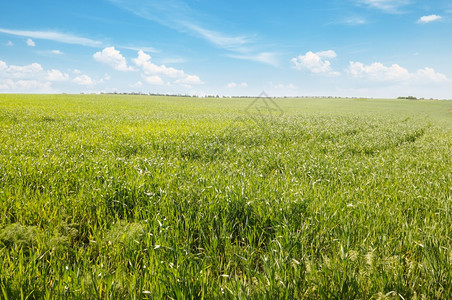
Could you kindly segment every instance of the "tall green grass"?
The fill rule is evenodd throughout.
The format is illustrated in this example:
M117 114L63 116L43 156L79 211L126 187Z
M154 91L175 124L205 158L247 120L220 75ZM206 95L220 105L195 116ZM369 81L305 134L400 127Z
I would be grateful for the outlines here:
M387 298L447 299L452 297L452 222L450 210L452 203L452 105L446 101L422 101L343 99L278 99L274 101L284 112L284 116L251 118L245 111L251 99L209 99L136 96L90 95L0 95L0 296L6 299L102 298L173 299L202 298L253 298L260 299L327 298L350 299Z

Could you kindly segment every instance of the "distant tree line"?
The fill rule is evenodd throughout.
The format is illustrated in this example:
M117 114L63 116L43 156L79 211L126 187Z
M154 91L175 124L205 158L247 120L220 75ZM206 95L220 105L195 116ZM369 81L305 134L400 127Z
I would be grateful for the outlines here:
M133 95L156 96L163 96L176 97L209 98L239 98L252 99L257 98L254 96L234 96L206 95L202 96L185 94L170 94L154 93L148 92L150 93L136 92L102 92L99 94L106 94L129 95ZM292 98L290 99L298 98L320 98L341 99L373 99L371 98L348 97L330 96L283 96L277 97L273 96L268 98L278 99L283 98ZM405 100L426 100L423 98L418 98L414 96L401 96L396 99ZM434 98L430 98L430 100L435 100ZM86 94L82 92L81 94Z
M418 100L417 97L411 96L401 96L396 99L414 100Z

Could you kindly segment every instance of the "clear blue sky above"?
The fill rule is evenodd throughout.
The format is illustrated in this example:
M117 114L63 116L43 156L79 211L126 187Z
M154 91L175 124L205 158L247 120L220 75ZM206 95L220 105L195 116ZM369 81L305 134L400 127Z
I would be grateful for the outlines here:
M274 1L167 0L163 1L128 0L32 1L16 0L0 2L0 93L24 92L28 93L131 92L213 95L258 95L263 91L272 96L323 96L392 97L412 95L417 97L452 98L452 2L448 0L420 1L416 0Z

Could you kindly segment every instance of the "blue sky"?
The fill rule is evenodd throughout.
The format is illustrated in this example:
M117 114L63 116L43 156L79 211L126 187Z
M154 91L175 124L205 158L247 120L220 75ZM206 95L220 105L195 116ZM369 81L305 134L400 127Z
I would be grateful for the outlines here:
M452 3L448 0L419 1L415 0L273 1L168 0L164 1L127 0L33 1L16 0L0 2L0 93L24 92L29 93L131 92L212 95L258 95L263 91L272 96L322 96L393 97L411 95L430 98L452 98Z

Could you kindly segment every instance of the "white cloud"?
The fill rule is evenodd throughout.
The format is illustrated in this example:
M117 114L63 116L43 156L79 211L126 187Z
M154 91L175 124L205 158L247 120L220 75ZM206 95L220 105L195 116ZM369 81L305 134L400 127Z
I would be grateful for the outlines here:
M22 66L12 65L8 66L5 62L1 61L0 62L0 77L13 78L26 78L35 77L40 74L43 70L43 69L41 65L37 63L33 63L28 65Z
M291 62L295 65L294 68L298 70L308 70L313 73L317 74L338 75L340 73L332 71L330 61L326 59L331 59L337 57L336 53L332 50L328 50L326 51L322 51L314 53L310 51L305 54L292 59Z
M419 69L416 73L411 73L406 69L397 64L393 64L392 66L384 66L382 63L376 62L369 65L365 65L360 62L355 62L351 61L349 66L348 71L353 77L373 80L374 81L385 81L408 82L412 81L423 82L427 81L434 82L444 82L449 80L444 74L435 72L432 68Z
M51 92L50 88L53 82L58 81L64 81L69 79L69 75L55 69L49 70L44 70L42 66L38 63L34 63L27 65L20 66L18 65L8 65L5 61L0 61L0 77L1 89L17 91L26 91Z
M26 44L31 47L34 47L35 46L35 42L31 39L30 38L26 40Z
M62 73L61 71L54 69L47 71L47 80L52 81L65 81L69 79L69 75L66 73Z
M73 82L79 85L87 86L91 86L95 84L95 83L89 76L85 75L81 75L73 79Z
M45 89L50 88L51 84L50 82L42 82L34 80L20 80L15 83L15 88L28 90L35 89Z
M135 83L130 85L129 86L133 88L139 87L143 86L143 83L140 81L139 81Z
M36 80L22 80L14 81L11 79L8 79L4 80L0 80L0 90L23 91L32 91L49 92L51 87L51 83L49 82L43 82Z
M160 76L163 76L175 79L174 83L181 84L203 84L199 77L195 75L186 74L183 70L179 70L171 67L167 67L164 65L157 65L151 62L151 56L140 50L138 53L138 57L132 60L136 66L140 68L144 74L145 81L152 84L163 84L164 82Z
M45 69L38 63L34 63L26 65L9 65L5 62L0 60L0 90L6 90L9 92L36 92L51 93L57 91L53 89L53 85L56 85L64 83L66 90L68 82L83 86L92 86L109 79L107 74L99 81L95 81L88 76L82 74L78 70L70 71L79 74L74 78L72 80L70 75L57 69Z
M64 53L59 50L52 50L51 53L57 55L61 55Z
M449 81L449 80L446 75L442 74L443 73L438 73L432 68L425 67L424 69L420 69L416 72L415 77L417 77L419 79L424 79L429 80L435 82L444 82Z
M364 4L373 8L379 9L389 13L398 13L400 8L407 5L411 3L411 1L409 0L357 0L358 3Z
M13 45L14 47L14 43L12 41L8 41L6 44L6 46L12 47Z
M175 83L184 84L189 84L187 85L196 84L203 84L203 83L198 76L194 75L187 75L182 78L175 81Z
M27 37L31 38L38 39L50 40L68 44L74 44L92 47L101 47L103 43L99 41L95 41L87 38L76 36L75 35L56 32L44 31L35 31L13 30L0 28L0 32L3 33L19 36Z
M106 47L108 48L104 48L101 52L96 52L93 56L93 58L97 61L108 65L119 71L134 71L133 67L129 67L127 64L126 57L122 56L120 52L113 47Z
M365 65L359 62L350 62L349 68L348 70L351 75L355 77L366 77L378 81L405 80L409 79L410 75L407 69L402 67L397 64L393 64L392 66L388 67L384 66L382 63L376 62L369 65Z
M248 84L245 82L240 83L230 82L232 83L228 83L227 86L229 88L235 88L237 87L244 88L248 87Z
M185 74L183 70L178 70L174 68L169 67L169 68L164 65L159 66L152 63L151 60L151 56L140 50L138 53L138 57L134 59L133 60L136 66L141 67L144 73L147 74L159 74L168 76L174 78L179 78L184 76Z
M164 83L160 76L156 75L151 75L153 76L145 76L143 77L146 82L153 85L163 85Z
M321 51L316 53L319 57L334 58L338 55L332 50L327 50L325 51Z
M422 16L417 22L418 23L422 23L424 24L429 23L435 21L441 20L442 18L441 16L437 15L430 15L426 16Z
M28 92L32 91L37 92L51 92L51 83L47 77L47 74L44 70L41 65L37 63L33 63L28 65L21 66L13 65L8 65L5 61L0 61L0 90L6 90L10 92Z

